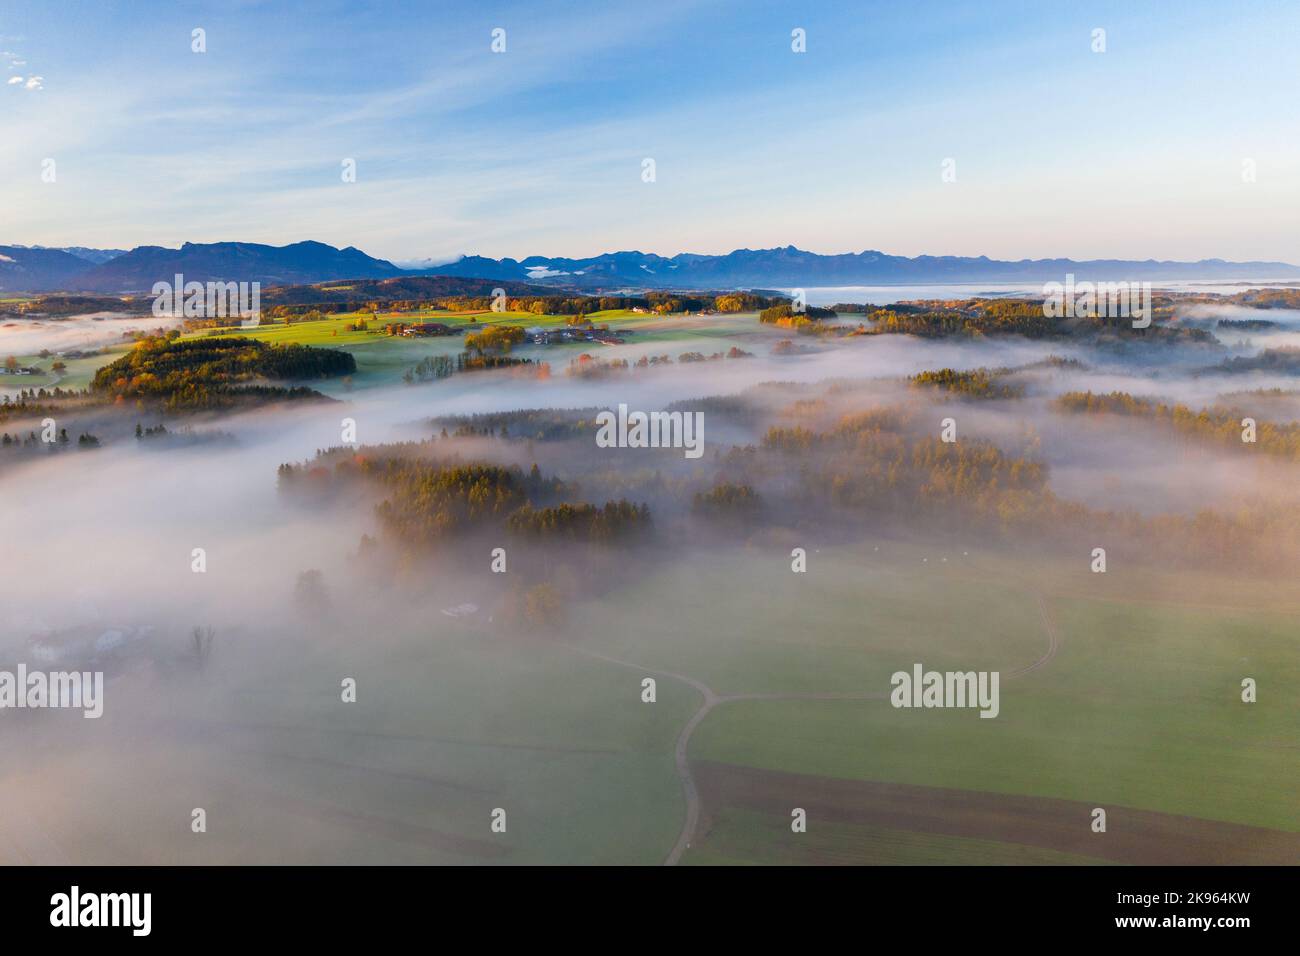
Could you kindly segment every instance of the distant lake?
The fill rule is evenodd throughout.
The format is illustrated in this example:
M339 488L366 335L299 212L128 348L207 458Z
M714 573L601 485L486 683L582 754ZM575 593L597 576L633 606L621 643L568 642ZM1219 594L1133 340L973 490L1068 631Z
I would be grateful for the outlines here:
M893 285L825 287L810 287L805 289L808 304L821 306L839 303L868 303L880 305L919 299L957 299L979 297L1018 297L1042 295L1044 282L1026 282L1020 283L947 284ZM1153 288L1179 292L1197 292L1230 295L1250 288L1277 287L1300 287L1300 280L1293 279L1257 279L1236 280L1230 279L1188 279L1164 281L1152 280Z

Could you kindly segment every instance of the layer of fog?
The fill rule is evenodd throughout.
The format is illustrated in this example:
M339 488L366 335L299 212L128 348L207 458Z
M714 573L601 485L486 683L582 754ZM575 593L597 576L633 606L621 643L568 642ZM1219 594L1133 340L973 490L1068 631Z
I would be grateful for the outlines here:
M385 661L419 641L435 642L445 621L438 611L488 594L485 556L448 545L448 560L415 592L377 593L356 581L351 557L362 534L377 532L368 507L305 509L286 503L276 490L276 467L341 444L350 419L364 446L432 437L431 417L528 408L663 408L673 402L744 392L762 383L862 382L835 411L902 403L933 419L955 417L961 438L988 438L1017 451L1035 436L1057 493L1101 507L1191 511L1241 497L1289 493L1284 469L1270 462L1179 441L1146 422L1062 415L1046 407L1052 396L1071 389L1118 390L1207 405L1224 391L1286 383L1278 377L1190 375L1217 357L1201 351L1101 353L1069 343L1019 340L933 341L901 336L867 336L827 344L769 328L741 335L587 349L599 359L723 351L738 343L755 357L620 371L589 380L565 376L563 359L578 350L520 350L554 363L549 380L511 371L464 373L436 383L335 392L341 402L278 407L198 425L233 433L237 444L149 450L131 440L16 465L0 472L10 562L0 580L0 662L22 660L29 634L66 628L155 625L178 655L183 654L190 625L212 625L218 633L213 664L200 678L114 675L103 722L39 713L20 726L3 713L0 733L13 758L3 770L0 841L23 828L21 853L49 862L86 857L54 828L38 840L42 803L89 833L121 820L123 843L99 851L122 862L193 859L180 853L192 805L228 813L238 786L276 792L294 770L294 753L279 732L242 724L250 710L275 712L286 727L338 699L338 677L361 672L367 701L384 700ZM924 369L1021 366L1051 355L1079 358L1089 369L1049 368L1023 373L1026 399L983 402L938 401L901 380ZM206 859L329 856L337 830L302 816L292 833L264 833L260 847L228 829L203 848ZM581 475L597 457L595 449L484 440L446 444L467 457L480 455ZM313 758L347 760L350 767L385 760L402 773L436 773L414 753L346 740L322 742ZM296 579L305 569L321 569L335 607L331 620L305 620L293 602ZM706 414L705 442L753 441L764 427L711 426ZM715 467L709 454L694 464L674 454L647 459L707 478ZM358 813L386 813L384 795L357 789L348 807ZM808 349L803 355L773 356L772 345L787 338ZM778 392L754 399L775 416L789 400ZM170 816L164 828L143 812L161 803ZM207 573L191 571L194 548L206 551ZM83 791L94 797L83 806L71 796Z
M1038 282L996 283L972 283L814 287L804 289L806 300L810 305L827 306L839 303L865 303L884 305L917 300L953 300L973 298L1031 297L1044 295L1044 283ZM1272 287L1297 287L1294 280L1226 280L1166 280L1153 282L1153 291L1227 295L1236 294L1249 288ZM795 290L790 287L776 290L792 296ZM1126 281L1124 276L1115 276L1112 281ZM1063 283L1066 277L1062 275L1054 281Z
M1094 353L1057 342L926 340L902 336L866 336L824 345L810 340L807 355L772 356L780 330L760 330L740 342L756 356L610 372L594 378L569 377L558 366L548 380L508 371L464 373L439 382L344 393L340 402L279 408L222 419L219 428L237 437L237 444L143 452L133 441L114 442L90 454L67 454L8 468L0 479L9 507L7 530L10 540L22 542L22 569L0 580L0 646L38 627L64 627L86 618L131 617L140 606L179 606L199 611L216 610L235 592L255 602L284 594L300 570L340 556L372 524L367 514L319 522L285 509L275 493L275 468L343 443L347 426L353 424L359 445L431 438L432 418L538 407L661 410L674 402L741 393L763 382L884 381L873 403L929 404L930 396L894 382L929 368L1021 367L1053 355L1078 357L1088 368L1040 368L1023 374L1025 401L935 404L935 419L952 414L967 434L995 438L1035 430L1058 492L1096 504L1106 499L1146 510L1209 505L1236 491L1252 494L1277 484L1274 465L1211 449L1195 449L1145 421L1065 416L1046 407L1052 396L1070 390L1121 391L1184 403L1196 408L1216 404L1224 392L1291 385L1284 376L1178 375L1154 354L1133 358ZM689 342L631 344L595 352L595 358L724 351L738 340L703 337ZM723 423L711 427L705 416L705 447L760 438ZM189 571L191 550L206 548L210 571L196 576ZM527 464L523 450L488 442L493 455ZM1272 408L1261 401L1257 419L1270 421ZM1250 396L1236 396L1232 405L1249 409ZM544 447L529 450L544 459Z
M0 323L0 354L22 356L39 354L43 350L58 353L69 351L87 351L123 342L126 333L151 331L176 325L175 318L157 318L150 316L123 317L113 313L99 313L74 316L64 319L8 319Z

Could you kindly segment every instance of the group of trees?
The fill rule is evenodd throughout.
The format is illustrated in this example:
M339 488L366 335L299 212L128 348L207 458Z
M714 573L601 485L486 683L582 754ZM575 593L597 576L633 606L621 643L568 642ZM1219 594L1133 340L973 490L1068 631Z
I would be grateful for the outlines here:
M1243 414L1238 410L1219 408L1197 410L1183 404L1162 402L1117 391L1106 394L1076 391L1063 394L1055 402L1059 410L1072 413L1107 414L1138 417L1165 424L1178 432L1230 448L1243 448ZM1256 420L1254 428L1254 445L1266 453L1294 461L1300 461L1300 423L1282 424Z
M416 382L425 382L449 377L455 370L455 364L451 357L446 355L434 355L425 357L412 368L407 370L403 375L403 381L410 385Z
M535 366L538 374L543 377L549 375L549 364L544 362L535 363L531 358L519 358L504 354L480 353L460 352L456 358L456 372L475 371L522 366Z
M522 344L526 337L526 331L523 326L509 325L489 325L476 332L468 334L464 340L466 350L477 355L492 354L508 354L514 345Z
M1095 341L1107 341L1130 336L1157 342L1211 343L1215 340L1209 330L1157 321L1145 328L1133 329L1131 316L1101 314L1068 318L1049 318L1042 299L1010 299L999 298L897 303L885 308L864 307L870 324L861 330L867 334L907 334L925 337L1004 335L1017 335L1033 338L1080 336ZM1172 311L1166 306L1153 307L1154 320L1168 319Z
M800 331L809 330L819 321L836 317L836 312L830 309L808 306L802 311L796 311L790 302L782 302L761 311L759 315L760 322Z
M306 387L282 388L250 384L262 379L309 379L351 374L357 369L354 357L346 352L294 344L274 345L251 339L232 337L176 341L159 335L142 340L127 354L96 371L90 391L119 400L129 398L160 401L170 408L198 408L221 407L242 396L266 399L319 397L315 391Z
M538 408L442 417L434 420L434 426L441 426L441 437L494 437L553 442L580 439L590 442L596 428L596 417L602 409L597 407L579 408ZM669 412L703 412L708 416L726 417L738 424L751 425L759 414L755 406L740 396L726 395L705 397L670 403L664 409Z
M0 314L59 316L83 315L104 312L126 312L147 311L143 304L123 297L54 294L21 301L0 302Z
M1252 289L1234 294L1223 300L1229 303L1244 305L1257 308L1265 308L1300 309L1300 289L1289 288L1265 288L1263 289Z
M1152 517L1134 511L1100 510L1060 498L1050 489L1048 467L1033 454L1033 440L1019 453L976 438L944 443L921 411L910 407L884 407L846 416L827 428L792 423L770 427L759 444L730 449L718 460L721 484L762 489L766 505L758 515L793 527L817 521L901 522L911 533L926 527L942 533L987 533L1017 542L1057 543L1085 553L1101 540L1111 549L1176 564L1231 561L1263 567L1300 558L1300 509L1265 500L1243 503L1226 512L1204 510L1194 515L1171 513ZM1241 443L1240 414L1228 411L1203 413L1128 396L1077 393L1063 397L1061 409L1149 416L1216 441ZM1284 457L1297 461L1297 426L1278 427L1259 423L1257 441ZM715 497L744 502L746 495L728 490ZM696 494L701 507L715 495L707 490Z
M518 468L484 464L443 467L425 462L392 459L372 467L368 461L359 465L361 474L377 480L384 486L386 497L376 510L381 524L394 538L417 544L425 544L469 530L502 523L509 513L528 503L529 497L525 476Z
M651 356L643 355L634 362L624 359L599 359L588 353L582 353L571 361L564 371L567 376L581 378L600 378L611 374L625 372L633 368L643 369L674 364L670 355ZM707 355L696 351L681 353L676 362L685 364L709 361L720 361L726 359L752 358L754 354L733 346L726 353L716 352Z
M1255 319L1247 319L1239 320L1221 319L1216 322L1217 328L1235 331L1261 331L1276 328L1279 324L1271 320Z
M35 432L31 431L25 436L18 434L11 435L7 432L0 434L0 447L7 449L37 450L43 448L51 450L70 446L71 440L66 428L60 429L54 442L46 442L39 438ZM82 449L98 448L101 444L100 439L95 435L88 433L81 433L77 440L77 446Z
M712 311L730 313L760 310L784 299L743 292L732 292L715 295L700 295L666 292L648 292L643 295L621 296L528 296L508 298L505 303L506 311L523 313L584 316L593 312L638 309L662 314ZM437 305L455 311L487 311L492 309L494 302L489 296L475 297L459 296L438 300Z
M280 319L287 324L293 324L298 322L323 320L330 315L349 311L348 307L344 304L325 303L312 305L275 305L262 310L263 318Z
M52 389L26 389L13 396L6 395L0 398L0 422L13 418L47 417L53 413L57 406L52 402L62 402L75 399L87 399L84 392L56 388Z
M773 346L772 353L775 356L787 356L801 354L816 350L807 346L789 339L782 339Z
M391 537L405 546L427 547L440 540L488 530L502 530L535 541L575 541L607 544L626 540L649 527L649 507L624 500L608 501L603 505L570 501L576 489L557 478L543 476L535 463L527 473L517 467L483 463L440 463L398 453L377 456L351 456L334 461L332 470L324 465L280 465L279 486L284 492L316 492L356 482L369 482L380 488L384 498L375 510L382 526Z
M878 334L907 334L925 337L1013 334L1036 338L1064 334L1066 330L1060 321L1046 317L1040 303L1032 308L1015 303L999 302L996 308L976 311L949 310L914 312L891 308L871 312L868 317L873 324L868 331Z
M914 520L930 518L949 524L1016 524L1017 516L1042 514L1058 504L1047 487L1047 467L1040 462L1010 454L987 442L974 440L949 443L917 426L915 410L879 408L845 417L827 431L800 425L770 426L759 445L734 449L723 458L726 474L746 475L747 484L765 476L779 480L797 461L800 473L799 498L786 503L796 508L834 506L869 514Z
M311 466L283 466L280 483L287 489L328 486L356 480L373 484L385 540L401 554L420 555L444 540L504 541L509 534L520 546L540 543L607 544L642 540L651 530L650 501L663 539L731 530L746 535L769 524L785 527L891 527L895 522L910 531L988 535L1016 542L1062 542L1084 554L1099 541L1118 554L1125 541L1145 558L1189 562L1210 557L1262 561L1295 552L1300 513L1269 517L1263 512L1148 517L1134 512L1102 511L1056 497L1031 439L1020 445L964 437L958 442L942 442L923 403L880 407L832 419L833 409L847 396L841 384L818 393L811 386L770 385L754 398L728 396L702 400L711 412L731 418L753 415L763 437L757 443L716 453L705 473L664 474L630 466L584 477L584 492L558 479L497 464L445 460L446 446L435 442L391 450L339 451ZM610 563L599 549L512 548L510 586L519 583L516 609L524 620L547 620L600 574L591 570ZM449 421L459 435L575 438L589 435L593 409L507 411ZM1061 403L1077 410L1163 416L1188 428L1217 427L1215 419L1172 406L1159 407L1131 396L1075 394ZM985 369L968 374L942 369L918 376L918 383L966 394L986 394L1003 370ZM779 406L776 420L769 417L783 395L799 399ZM534 614L526 614L526 594L535 591Z
M596 408L576 409L539 408L475 414L466 416L454 416L438 419L434 424L441 424L443 438L448 436L447 428L451 427L453 436L514 437L543 441L557 441L580 437L591 438L591 424L600 410Z
M447 377L454 372L476 371L521 366L535 366L539 375L549 376L549 365L545 363L534 363L532 359L513 357L509 354L514 346L522 343L526 337L526 331L521 325L486 325L478 331L468 334L464 341L466 350L458 354L453 362L448 356L427 357L402 376L407 383Z
M608 501L603 507L588 503L571 504L567 503L538 508L526 505L513 512L507 517L506 526L511 533L534 540L610 543L628 540L645 531L651 522L647 504L636 505L626 500Z
M1253 356L1237 356L1226 359L1215 370L1233 373L1263 371L1281 374L1300 374L1300 347L1279 347L1265 350Z
M722 481L705 491L697 491L692 500L692 510L695 515L726 525L746 529L759 514L762 500L753 487L747 484Z
M931 371L924 371L916 375L909 377L908 381L916 386L937 388L967 397L986 399L1013 398L1022 396L1024 392L1023 386L1000 383L995 373L987 369L960 371L948 368Z
M584 353L571 360L565 371L566 376L588 379L605 377L609 374L627 371L631 366L627 359L615 359L605 360L597 359L589 354ZM663 360L668 361L667 356L663 356Z
M748 352L733 346L726 353L716 352L707 355L697 351L681 353L676 360L680 363L689 363L753 357L753 353ZM636 367L644 367L639 359Z

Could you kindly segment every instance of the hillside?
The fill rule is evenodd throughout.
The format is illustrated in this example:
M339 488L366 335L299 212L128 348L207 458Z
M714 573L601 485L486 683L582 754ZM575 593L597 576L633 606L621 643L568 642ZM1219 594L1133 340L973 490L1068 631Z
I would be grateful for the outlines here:
M0 246L0 292L34 291L63 288L91 266L86 260L59 249L30 248L23 246Z
M381 279L337 280L304 285L283 286L262 291L262 306L349 303L363 303L368 301L425 300L453 296L490 296L495 288L502 288L509 296L553 295L556 288L522 282L440 275L409 275L401 277Z

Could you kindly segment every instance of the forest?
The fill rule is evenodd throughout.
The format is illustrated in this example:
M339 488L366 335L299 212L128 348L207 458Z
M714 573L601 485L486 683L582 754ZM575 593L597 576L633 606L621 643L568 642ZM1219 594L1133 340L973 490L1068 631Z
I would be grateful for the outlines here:
M1194 409L1186 405L1139 397L1123 392L1097 394L1089 391L1065 393L1057 398L1055 407L1067 413L1120 415L1143 418L1166 425L1181 434L1195 437L1224 447L1237 449L1254 444L1265 453L1293 461L1300 461L1300 423L1276 423L1255 419L1238 410L1224 408Z
M127 354L96 371L91 383L91 391L115 400L138 399L160 402L170 409L222 408L243 399L254 398L265 400L315 398L320 394L303 386L287 388L255 384L261 380L312 379L349 375L356 371L355 357L346 352L295 344L273 345L251 339L228 337L173 341L164 336L150 336L139 341Z

